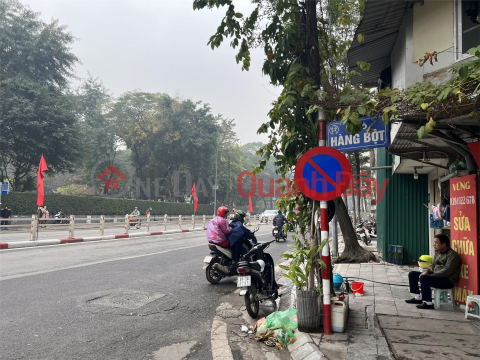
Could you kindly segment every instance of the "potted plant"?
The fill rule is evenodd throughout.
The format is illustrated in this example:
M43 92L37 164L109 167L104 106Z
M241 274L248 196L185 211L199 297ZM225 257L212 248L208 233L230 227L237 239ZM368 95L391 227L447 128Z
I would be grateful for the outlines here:
M292 250L280 255L284 258L289 260L289 266L278 265L288 273L282 275L290 279L294 284L296 288L297 306L298 329L303 332L319 332L321 329L321 325L319 309L318 298L322 291L320 276L320 267L325 268L325 264L321 259L319 255L323 247L326 243L327 239L323 240L321 244L313 246L304 238L302 242L297 235L292 235L295 245L289 245ZM318 281L315 285L315 277Z

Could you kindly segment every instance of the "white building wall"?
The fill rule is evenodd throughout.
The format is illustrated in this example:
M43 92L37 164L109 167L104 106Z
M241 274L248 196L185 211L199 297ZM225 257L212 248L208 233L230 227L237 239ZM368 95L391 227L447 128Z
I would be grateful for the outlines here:
M433 66L428 62L421 67L418 64L416 56L421 53L429 52L437 50L430 46L428 40L430 37L435 39L439 36L434 27L430 26L425 28L423 24L425 21L424 15L437 6L435 1L428 1L423 4L416 3L413 8L409 9L405 15L391 55L392 83L392 88L405 89L418 82L422 82L426 79L435 84L449 80L449 72L440 70L448 68L455 64L454 48L450 41L453 39L453 0L450 0L447 7L444 1L440 9L443 13L443 19L450 19L445 27L452 33L441 45L434 45L439 49L437 58L438 62L433 61ZM420 31L430 33L418 35Z

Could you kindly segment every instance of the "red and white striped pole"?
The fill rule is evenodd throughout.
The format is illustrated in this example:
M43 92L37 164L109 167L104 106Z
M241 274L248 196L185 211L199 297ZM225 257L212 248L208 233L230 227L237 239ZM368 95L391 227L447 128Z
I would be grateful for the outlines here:
M331 319L331 305L330 282L330 254L328 240L322 250L322 260L326 265L325 269L322 268L323 305L324 313L323 311L324 321L324 334L332 334ZM329 233L328 214L327 201L320 201L321 236L318 240L319 245L324 239L328 239ZM319 146L326 146L326 130L325 111L320 109L318 114L319 122Z

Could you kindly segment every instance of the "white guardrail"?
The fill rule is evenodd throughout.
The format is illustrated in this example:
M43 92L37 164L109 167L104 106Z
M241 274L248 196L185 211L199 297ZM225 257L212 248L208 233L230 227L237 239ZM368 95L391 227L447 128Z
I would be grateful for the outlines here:
M2 219L2 221L7 221L9 225L1 225L20 232L30 232L30 241L36 241L37 237L38 231L45 232L64 230L68 231L68 238L75 238L75 230L84 230L99 229L99 236L104 236L105 229L110 228L124 228L124 234L128 234L131 227L136 227L136 222L140 221L141 227L145 227L145 231L149 232L151 226L163 226L163 231L167 231L167 225L174 225L176 222L181 231L183 225L189 224L194 230L197 221L201 221L205 229L208 222L215 216L196 216L192 215L182 216L170 216L166 214L162 216L153 215L139 216L133 218L128 214L123 217L107 217L103 215L96 217L89 215L83 217L72 215L65 218L38 218L37 214L29 218L16 218ZM265 220L266 225L273 220L272 216L266 219L262 219L258 214L247 218L249 226L252 220L256 223L260 223Z

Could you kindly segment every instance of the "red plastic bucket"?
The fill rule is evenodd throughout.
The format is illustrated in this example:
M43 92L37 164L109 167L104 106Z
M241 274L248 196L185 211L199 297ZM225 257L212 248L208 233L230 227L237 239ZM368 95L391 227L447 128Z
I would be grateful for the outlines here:
M363 295L364 289L364 283L362 282L352 282L351 284L351 288L354 294L358 293L359 294Z

